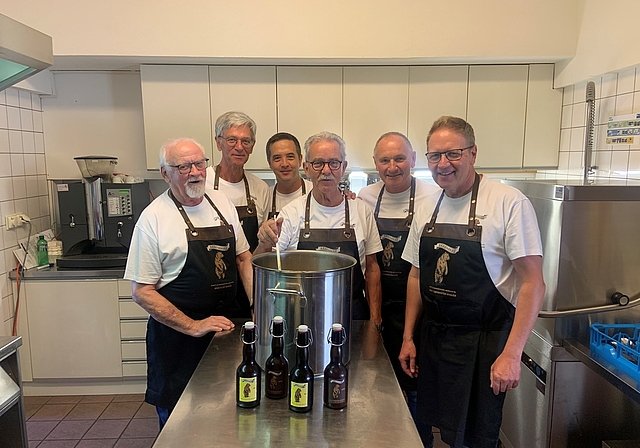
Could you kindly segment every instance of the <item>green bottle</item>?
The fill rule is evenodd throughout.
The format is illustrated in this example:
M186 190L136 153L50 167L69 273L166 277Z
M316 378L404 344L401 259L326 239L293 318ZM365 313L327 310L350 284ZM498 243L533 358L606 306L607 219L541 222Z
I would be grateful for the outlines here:
M49 264L48 255L47 241L45 240L43 235L40 235L38 240L36 244L38 266L43 266Z

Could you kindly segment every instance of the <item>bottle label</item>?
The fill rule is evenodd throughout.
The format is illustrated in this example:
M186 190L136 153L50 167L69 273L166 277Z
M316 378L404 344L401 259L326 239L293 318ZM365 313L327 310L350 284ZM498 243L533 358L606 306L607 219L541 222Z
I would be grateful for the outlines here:
M346 395L345 380L339 380L341 381L331 379L329 381L329 385L328 404L339 405L344 403L346 399Z
M291 392L290 398L291 396L290 402L292 406L304 408L308 406L308 393L309 383L303 383L291 382L291 387L290 394Z
M257 400L257 378L247 378L239 377L239 402L253 402Z
M283 387L285 378L284 377L283 372L278 372L269 370L266 374L267 382L267 386L270 391L279 392L285 392L286 388Z

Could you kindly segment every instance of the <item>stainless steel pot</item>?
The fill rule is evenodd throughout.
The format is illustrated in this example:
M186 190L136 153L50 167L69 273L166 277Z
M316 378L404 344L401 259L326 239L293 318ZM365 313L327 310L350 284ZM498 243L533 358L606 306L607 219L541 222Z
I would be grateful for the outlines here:
M271 351L270 323L274 316L279 315L285 319L285 354L291 367L295 362L296 347L294 341L295 329L300 323L310 327L313 339L310 349L310 365L316 376L323 374L324 368L329 361L330 346L325 339L333 323L340 322L347 331L347 339L343 347L343 362L347 363L350 358L350 341L353 275L353 271L356 261L353 257L343 254L321 251L295 250L281 252L281 270L278 270L276 253L266 253L257 255L252 258L253 272L253 293L255 308L254 320L258 325L257 361L262 367Z

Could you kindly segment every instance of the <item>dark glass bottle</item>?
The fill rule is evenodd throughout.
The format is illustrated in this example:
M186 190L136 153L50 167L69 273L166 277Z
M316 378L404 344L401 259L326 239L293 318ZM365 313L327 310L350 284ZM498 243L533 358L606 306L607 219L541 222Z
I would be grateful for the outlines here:
M256 327L254 323L249 321L243 325L243 334L241 335L243 344L243 361L238 367L236 373L236 397L237 405L241 407L250 408L259 405L261 396L261 370L255 359L256 347L255 349L256 335Z
M288 361L283 352L284 346L284 319L280 316L274 316L272 323L272 331L271 354L265 362L265 396L272 399L278 399L285 398L287 394L289 366Z
M347 406L348 388L348 372L347 368L342 362L342 346L346 339L346 334L340 322L332 325L328 340L331 345L330 354L330 361L324 371L324 405L332 409L341 409Z
M313 404L314 374L309 365L309 350L308 348L312 341L310 329L305 325L300 325L297 330L296 344L298 348L296 352L296 363L291 371L289 380L290 388L289 408L293 411L302 413L311 411Z

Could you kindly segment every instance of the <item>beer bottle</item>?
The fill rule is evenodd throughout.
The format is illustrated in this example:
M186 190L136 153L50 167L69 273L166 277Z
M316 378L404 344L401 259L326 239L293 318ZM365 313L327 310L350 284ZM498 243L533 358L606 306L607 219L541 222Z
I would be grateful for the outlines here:
M312 342L312 338L310 330L306 325L300 325L297 330L296 345L297 345L296 358L296 363L290 373L290 391L289 408L293 411L301 413L311 411L313 404L314 373L309 366L309 346Z
M346 333L340 323L334 323L327 338L331 345L330 354L330 361L324 371L324 405L332 409L341 409L347 406L348 386L348 371L346 367L342 362L342 346L346 339Z
M243 343L243 361L238 367L236 373L236 400L239 407L251 408L259 405L261 396L261 370L255 359L256 352L255 343L257 339L256 334L256 327L254 322L248 321L243 326L241 330L241 339Z
M287 396L287 382L289 370L288 361L283 352L284 346L284 319L280 316L275 316L272 321L272 331L271 354L267 359L265 363L265 383L266 388L265 393L266 397L273 399L280 399Z

